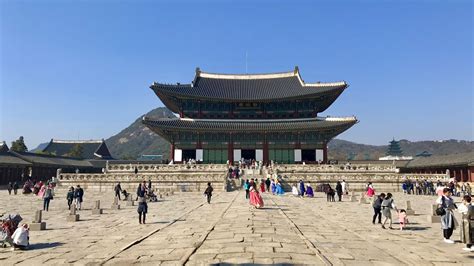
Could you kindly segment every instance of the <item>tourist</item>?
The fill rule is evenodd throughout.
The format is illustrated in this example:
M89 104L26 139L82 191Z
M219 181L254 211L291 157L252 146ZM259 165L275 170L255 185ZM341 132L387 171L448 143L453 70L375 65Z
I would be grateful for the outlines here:
M148 189L151 190L152 186L152 182L150 178L148 181Z
M11 236L14 248L12 249L14 250L18 249L22 250L26 249L29 245L29 228L27 224L23 224L17 228Z
M261 179L260 186L260 191L261 193L265 192L265 183L264 179Z
M296 185L293 185L292 188L292 192L293 196L298 197L299 195L298 189L297 189Z
M381 205L382 209L382 213L384 217L384 220L382 224L382 228L385 229L385 224L389 219L389 228L393 230L392 223L391 209L395 209L397 212L397 209L394 203L391 193L387 193L387 194Z
M141 224L145 224L146 218L147 209L146 196L146 183L144 180L143 183L138 186L136 194L137 194L138 206L137 211L139 214L139 223Z
M368 197L373 197L375 194L375 190L372 184L372 182L369 182L367 188L367 193L366 193Z
M407 182L405 182L407 181L403 182L401 186L403 191L403 194L407 194L408 190L407 189Z
M303 197L304 197L306 191L304 182L302 181L304 180L300 180L299 183L299 188L300 196Z
M67 194L66 198L67 200L68 208L70 211L74 198L74 187L71 186Z
M13 187L14 195L17 195L17 192L19 188L18 182L17 184L16 180L13 184Z
M335 187L338 198L338 201L341 201L342 194L343 192L342 185L338 180L336 186L337 187Z
M76 190L75 188L74 194L75 204L78 209L81 210L83 199L84 192L80 185L77 185Z
M247 180L246 179L243 187L246 192L246 199L249 199L249 197L250 183L248 179Z
M327 201L330 202L335 202L335 192L329 184L327 184L326 193L327 197Z
M7 188L9 195L11 195L11 192L13 188L13 186L11 182L9 182Z
M282 196L280 195L284 195L284 191L282 186L280 182L277 179L276 184L276 194Z
M276 185L274 181L275 180L271 180L271 191L274 196L276 193Z
M114 189L115 193L115 197L119 198L117 199L120 200L121 200L120 194L122 190L120 182L118 182Z
M465 183L466 185L465 184L466 188L466 193L467 195L472 197L472 190L469 183Z
M49 211L49 206L50 202L53 198L53 193L50 185L48 185L44 192L43 197L44 204L43 205L43 211Z
M314 197L314 193L312 188L310 184L307 184L306 190L306 194L308 198L309 196L310 198Z
M266 181L265 179L266 190L267 192L271 192L270 188L271 184L271 182L270 178L267 177Z
M399 222L400 230L403 230L408 222L408 220L406 210L402 209L400 209L398 213Z
M474 227L474 207L471 202L472 198L468 195L464 195L462 203L457 210L461 213L462 217L461 231L460 235L461 237L461 241L467 245L463 250L468 251L474 251L474 231L473 233Z
M374 214L373 216L372 223L375 224L375 221L378 217L378 223L381 224L381 215L382 203L385 197L385 194L383 193L382 192L379 196L375 197L372 205L374 210Z
M264 203L262 198L256 187L256 183L252 183L249 190L250 190L250 205L254 206L256 208L260 208L264 206Z
M212 187L210 182L209 182L207 187L204 193L206 195L208 204L210 204L213 190L213 187Z
M138 169L139 168L135 167L134 172L136 174L138 174ZM183 162L184 164L184 161Z
M444 193L444 191L443 193L445 187L443 186L441 182L438 181L436 190L435 191L436 195L439 195L437 196L442 197Z
M454 244L454 241L450 239L452 235L455 228L455 217L452 211L458 207L454 204L454 200L451 197L451 190L448 188L443 188L443 195L439 197L436 201L438 208L444 208L444 213L441 217L441 226L443 230L444 241L445 243Z
M344 197L344 195L348 194L347 185L345 180L343 179L341 183L343 195L343 199Z

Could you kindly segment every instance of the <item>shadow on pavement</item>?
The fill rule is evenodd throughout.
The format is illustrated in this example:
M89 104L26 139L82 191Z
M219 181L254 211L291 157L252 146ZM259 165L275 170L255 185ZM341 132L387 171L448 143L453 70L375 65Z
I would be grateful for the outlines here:
M28 246L28 250L33 250L44 249L51 248L63 245L63 243L59 242L53 242L51 243L38 243L32 244Z

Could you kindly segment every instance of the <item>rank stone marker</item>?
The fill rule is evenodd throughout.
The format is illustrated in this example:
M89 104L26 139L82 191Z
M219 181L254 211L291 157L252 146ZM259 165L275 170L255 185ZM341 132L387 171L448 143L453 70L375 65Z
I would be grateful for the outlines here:
M436 215L436 209L438 208L438 204L433 204L431 205L431 209L430 211L431 215L428 215L428 222L431 223L440 223L441 221L441 216Z
M118 197L115 197L113 203L111 207L111 209L115 209L118 210L120 209L120 205L118 199Z
M80 218L79 214L76 213L76 206L77 205L73 204L71 206L70 212L67 218L67 221L70 222L74 222L79 221L79 216Z
M134 206L134 201L132 197L130 195L127 199L126 206Z
M103 211L100 207L100 200L96 200L95 203L93 211L92 209L92 214L95 215L99 215L103 213Z
M31 231L37 231L46 230L46 222L42 222L42 210L37 210L35 214L35 218L32 222L29 227Z
M406 214L409 215L414 215L415 213L416 212L412 209L411 205L411 202L410 201L406 201Z

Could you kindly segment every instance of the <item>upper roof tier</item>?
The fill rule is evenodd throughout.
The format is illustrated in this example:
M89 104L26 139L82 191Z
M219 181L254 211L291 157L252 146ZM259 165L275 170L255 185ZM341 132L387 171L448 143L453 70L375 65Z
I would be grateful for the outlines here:
M150 87L162 100L170 109L176 112L177 107L174 98L183 99L203 99L213 101L225 101L230 102L241 101L261 101L265 102L272 101L282 101L295 99L312 98L323 100L331 99L326 108L339 96L348 85L345 81L328 83L305 83L301 77L297 66L293 71L280 73L262 74L219 74L203 72L197 67L195 77L191 84L165 84L154 82Z

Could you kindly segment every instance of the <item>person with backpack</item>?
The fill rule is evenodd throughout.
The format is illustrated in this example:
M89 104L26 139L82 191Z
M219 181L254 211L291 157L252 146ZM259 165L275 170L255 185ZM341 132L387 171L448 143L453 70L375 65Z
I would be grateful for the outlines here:
M442 212L436 213L441 216L441 227L443 231L444 242L450 244L454 244L455 242L449 238L452 236L455 227L456 221L453 212L454 209L457 209L457 207L454 202L454 201L451 197L451 189L445 187L443 190L443 195L439 197L436 201L438 208Z
M81 209L83 200L84 192L80 185L77 185L77 186L74 192L74 197L76 206L80 211Z
M391 193L387 193L386 197L384 199L381 204L382 209L382 213L385 219L384 220L382 224L382 228L385 229L385 224L389 219L389 228L393 230L392 223L391 209L396 209L394 210L398 212L398 211L394 203Z
M381 211L382 207L382 203L385 197L385 195L386 194L382 193L378 196L373 198L375 199L374 200L372 206L374 210L374 214L373 217L372 222L374 225L376 220L378 217L378 223L381 224L381 215L382 217Z
M74 187L71 186L68 192L66 197L68 206L69 211L70 209L74 199Z
M205 191L204 194L206 195L208 204L210 204L213 190L213 186L212 188L210 181L208 184L208 186Z

